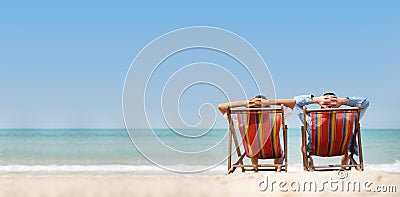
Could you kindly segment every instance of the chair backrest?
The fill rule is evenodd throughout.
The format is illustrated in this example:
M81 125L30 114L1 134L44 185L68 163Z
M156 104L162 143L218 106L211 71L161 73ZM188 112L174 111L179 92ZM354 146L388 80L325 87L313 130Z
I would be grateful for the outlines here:
M355 124L358 120L359 108L335 108L333 109L307 110L306 109L306 113L310 114L312 123L311 128L311 155L322 156L337 156L345 154L348 150L349 144L354 132Z
M279 158L282 156L282 151L279 134L282 122L284 121L283 109L263 108L247 108L243 109L232 109L231 115L237 115L237 126L240 132L246 156L251 158L255 157L260 159Z

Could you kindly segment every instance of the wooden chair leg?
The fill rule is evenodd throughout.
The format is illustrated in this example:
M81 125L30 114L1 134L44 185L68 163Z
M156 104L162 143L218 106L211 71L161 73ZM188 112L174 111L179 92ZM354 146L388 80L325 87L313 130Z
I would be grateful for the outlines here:
M361 169L359 170L364 171L363 158L362 150L361 135L359 127L358 129L359 129L357 133L358 145L359 161L360 167Z
M288 152L287 148L288 150L287 144L288 144L287 129L288 131L287 125L284 125L284 132L283 130L284 134L284 155L283 159L285 163L285 172L287 172L288 165L287 164L288 159L287 158L287 153L288 155L287 150ZM283 163L282 161L279 163Z
M301 150L303 158L303 170L305 171L309 171L308 164L307 147L306 147L307 145L306 140L305 127L303 126L301 127L302 137L302 143Z
M235 132L233 122L230 114L230 110L229 108L227 114L228 118L229 126L228 147L228 173L229 175L232 165L232 143L233 133Z
M307 171L311 171L311 172L315 171L314 163L312 158L311 155L307 155Z
M228 174L233 173L235 171L237 167L235 167L235 166L240 164L241 163L243 163L243 159L245 156L245 154L242 154L237 161L237 162L234 163L232 167L228 170ZM243 166L242 168L244 168ZM242 165L244 164L241 164Z
M282 170L282 168L281 163L282 165L285 161L285 153L283 153L279 159L279 163L278 161L279 166L276 166L275 168L277 172L281 172ZM287 170L287 166L284 166L285 170L286 172ZM276 165L275 160L274 158L274 165Z
M229 138L228 147L228 174L231 169L232 150L232 135L231 131L229 131L229 135L228 140Z
M303 160L303 167L305 171L309 171L308 159L308 155L306 149L306 147L304 147L302 148Z
M234 133L232 133L236 149L236 151L239 159L241 157L241 153L238 140L236 134L237 133L232 132ZM238 160L241 162L239 164L243 165L243 161L242 160ZM242 172L245 172L245 170L243 166L242 168Z

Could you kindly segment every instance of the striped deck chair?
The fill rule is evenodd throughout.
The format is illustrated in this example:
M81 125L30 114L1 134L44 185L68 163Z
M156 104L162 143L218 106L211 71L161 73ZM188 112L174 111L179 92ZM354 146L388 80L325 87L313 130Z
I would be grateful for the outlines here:
M354 167L359 170L363 170L363 161L361 143L361 139L359 119L361 106L357 107L345 108L314 109L310 109L308 110L304 107L303 111L304 125L308 124L306 120L308 113L311 118L311 150L306 151L309 146L306 140L306 128L302 126L302 149L304 170L310 171L309 170L337 168L349 168ZM343 155L348 153L350 152L349 158L351 162L347 165L324 165L314 166L313 162L309 164L308 160L311 156L330 157ZM359 163L356 162L353 156L356 151L359 155ZM358 140L358 150L356 150L355 140Z
M254 170L255 166L242 164L244 157L263 159L273 159L278 158L282 159L281 164L258 164L258 170L274 170L281 171L283 169L287 172L287 127L285 123L283 105L279 108L240 108L228 109L228 119L230 126L228 150L228 174L234 172L236 168L242 168L242 172L249 170ZM237 129L239 130L242 140L244 152L242 155L239 145L233 120L232 121L234 115L237 120ZM231 159L232 151L232 138L234 141L238 157L238 161L232 165ZM284 148L282 151L279 134L282 127L284 140Z

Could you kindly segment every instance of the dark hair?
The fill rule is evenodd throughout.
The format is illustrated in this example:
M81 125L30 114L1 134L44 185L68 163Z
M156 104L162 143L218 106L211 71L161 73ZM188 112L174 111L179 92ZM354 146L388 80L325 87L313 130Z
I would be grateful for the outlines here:
M267 97L263 95L258 95L253 98L258 98L267 99Z
M326 92L326 94L325 92L323 96L328 96L329 95L336 96L336 94L332 92Z

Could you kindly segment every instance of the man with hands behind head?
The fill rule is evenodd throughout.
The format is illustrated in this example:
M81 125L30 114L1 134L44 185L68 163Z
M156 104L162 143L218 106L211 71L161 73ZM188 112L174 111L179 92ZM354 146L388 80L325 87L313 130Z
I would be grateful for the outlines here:
M286 117L291 114L292 110L295 105L295 101L292 99L269 100L264 96L262 95L259 95L249 100L233 102L218 104L218 108L223 115L227 118L226 115L228 108L242 107L253 108L269 107L271 105L277 105L278 103L275 102L279 102L279 104L284 104L285 117ZM254 165L254 169L257 173L258 167L258 157L252 157L251 160L253 167ZM274 164L279 164L281 163L280 158L276 158L275 160L274 158ZM238 120L232 119L236 122Z
M344 98L336 96L336 94L332 92L327 92L322 96L316 97L312 95L302 95L294 97L295 103L296 103L294 108L299 118L302 123L304 122L303 117L303 107L312 104L319 104L323 108L338 108L344 105L352 107L357 107L360 103L361 107L361 118L365 112L369 105L369 101L365 98L361 97L348 97ZM307 151L310 152L311 150L311 137L310 139L311 131L311 118L309 113L306 118L307 126L306 124L306 129L308 136L308 142ZM348 154L344 154L341 159L341 164L344 165L348 164L349 160ZM355 140L355 154L358 155L358 146ZM308 162L313 166L313 162L311 158L308 158ZM352 135L349 146L351 145L354 138ZM347 148L350 150L350 147Z

